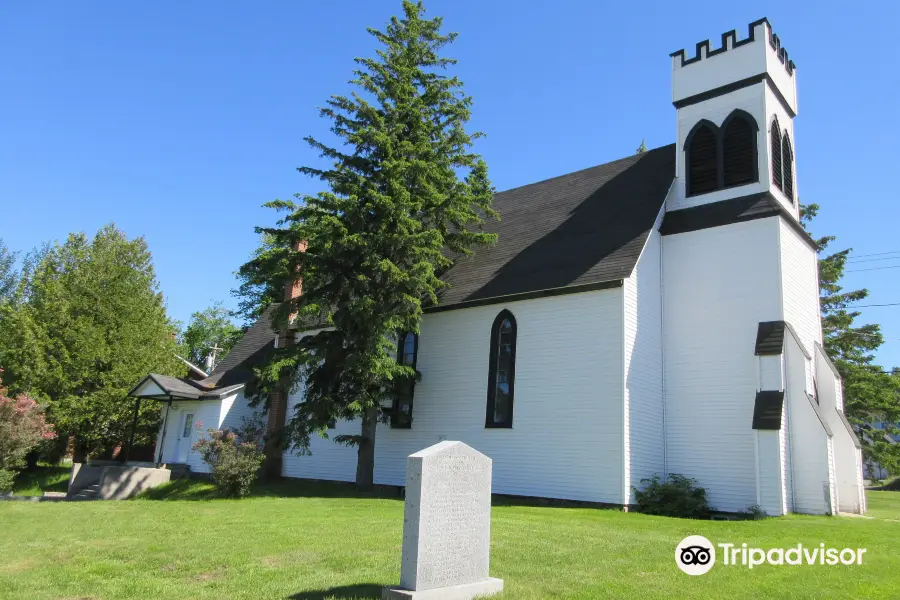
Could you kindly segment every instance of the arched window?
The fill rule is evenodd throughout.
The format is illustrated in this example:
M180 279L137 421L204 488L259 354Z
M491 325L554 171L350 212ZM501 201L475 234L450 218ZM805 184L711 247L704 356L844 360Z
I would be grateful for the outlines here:
M714 191L719 188L718 149L717 128L711 123L705 120L699 122L688 135L685 142L686 153L687 195L692 196Z
M781 132L777 119L772 120L771 131L771 153L772 175L772 182L778 189L783 190L783 183Z
M723 139L722 143L723 153L723 163L724 187L729 187L741 185L758 181L757 154L757 135L758 127L756 122L751 115L741 110L735 110L723 123Z
M495 319L492 326L489 359L489 375L487 397L486 428L512 428L515 373L516 340L517 328L515 318L509 310L503 310Z
M783 133L782 146L782 156L783 188L784 193L793 204L794 198L793 171L793 157L792 146L787 131Z
M415 377L405 377L397 381L397 387L394 398L391 416L391 428L411 428L412 420L413 401L415 384ZM417 335L411 332L399 334L398 339L397 359L400 364L410 367L416 369L418 339Z

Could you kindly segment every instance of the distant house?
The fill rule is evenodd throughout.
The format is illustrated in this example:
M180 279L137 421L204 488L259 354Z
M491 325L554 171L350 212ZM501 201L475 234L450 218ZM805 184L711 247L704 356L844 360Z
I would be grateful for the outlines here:
M457 263L445 277L451 285L424 319L419 336L407 335L398 341L398 357L419 369L422 381L395 403L391 425L378 425L374 482L403 486L406 456L443 439L460 440L493 458L493 489L497 493L628 505L634 502L633 487L655 474L679 473L699 480L717 510L738 511L755 504L770 514L865 512L860 445L845 416L840 377L822 348L816 245L800 225L795 161L796 68L766 19L750 24L748 38L726 32L718 49L700 42L694 57L679 51L671 55L677 138L672 145L496 194L495 204L503 219L489 228L499 234L499 243ZM189 446L199 433L190 424L231 425L250 410L244 392L253 362L263 360L279 335L283 344L309 331L275 332L266 313L208 379L197 382L149 375L134 395L164 401L164 423L157 449L162 462L180 462L206 470ZM357 451L314 437L311 456L270 454L269 464L286 477L353 481ZM268 426L278 431L303 395L272 399ZM334 434L359 433L359 422L337 422Z

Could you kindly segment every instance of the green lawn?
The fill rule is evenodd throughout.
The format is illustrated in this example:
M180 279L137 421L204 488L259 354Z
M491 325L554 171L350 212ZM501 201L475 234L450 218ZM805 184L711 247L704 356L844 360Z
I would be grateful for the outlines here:
M900 491L869 491L867 495L867 515L873 517L880 519L893 519L900 522Z
M13 495L42 496L44 491L61 492L67 491L69 477L71 470L71 466L43 466L33 472L19 472L14 484Z
M399 582L403 505L398 499L359 497L344 487L288 485L261 488L259 496L243 500L211 500L208 484L174 482L148 499L120 502L44 503L0 502L0 598L76 598L80 599L159 598L282 598L305 599L380 597L380 586ZM897 598L900 593L900 523L889 520L792 516L785 518L736 522L678 520L609 510L529 506L505 503L492 508L492 575L506 580L505 598L860 598ZM752 569L716 565L709 574L693 578L679 572L674 563L674 546L688 534L702 534L711 540L769 548L796 544L867 548L863 566L763 566ZM869 496L873 515L890 518L900 513L900 492L879 492Z

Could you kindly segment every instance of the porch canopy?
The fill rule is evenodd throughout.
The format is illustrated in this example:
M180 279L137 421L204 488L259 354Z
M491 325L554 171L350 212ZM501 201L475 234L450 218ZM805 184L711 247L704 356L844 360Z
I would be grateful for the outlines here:
M129 396L141 399L148 399L162 401L170 401L179 399L192 400L217 399L222 396L237 390L244 386L244 382L223 387L205 385L200 381L150 373L134 388L129 392Z

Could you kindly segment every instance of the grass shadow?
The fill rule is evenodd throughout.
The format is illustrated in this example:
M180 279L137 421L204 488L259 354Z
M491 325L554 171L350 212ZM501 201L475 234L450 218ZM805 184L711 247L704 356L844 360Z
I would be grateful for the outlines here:
M381 598L382 589L385 586L368 583L336 587L324 590L316 590L297 593L288 597L291 600L331 600L360 599Z
M142 500L210 500L218 498L215 488L211 483L204 481L183 478L170 481L139 494L136 498Z
M354 484L350 483L295 479L284 479L275 481L261 481L254 484L249 498L348 498L371 499L402 499L398 487L380 486L370 491L360 491ZM212 483L198 479L178 479L149 490L138 497L143 500L173 500L206 501L221 499Z
M54 492L66 492L68 488L68 483L71 467L63 466L40 466L32 471L22 471L17 477L14 484L14 495L30 495L41 496L45 491Z

